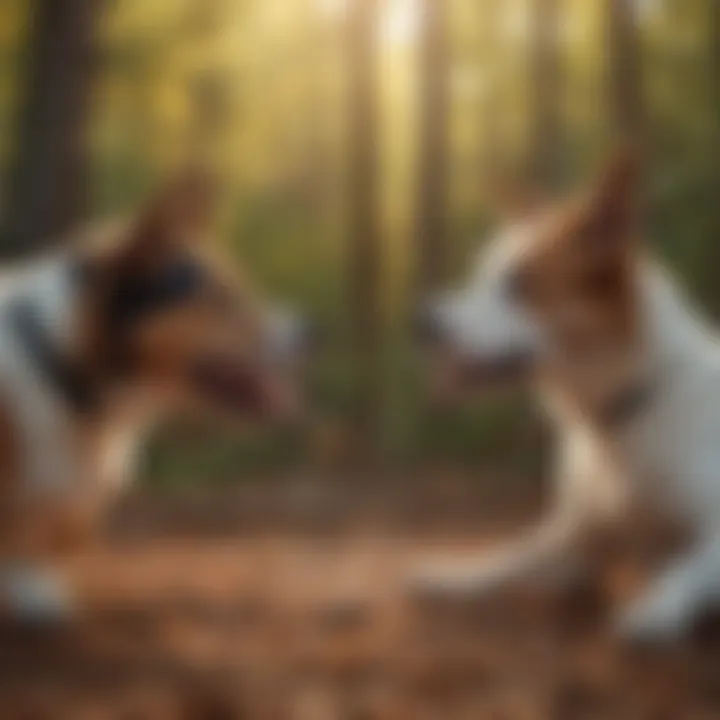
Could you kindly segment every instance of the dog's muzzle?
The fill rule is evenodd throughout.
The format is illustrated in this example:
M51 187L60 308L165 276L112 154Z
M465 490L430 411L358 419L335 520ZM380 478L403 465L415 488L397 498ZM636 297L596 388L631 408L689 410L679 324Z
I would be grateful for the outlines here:
M493 356L483 357L472 355L465 356L461 355L454 358L455 373L462 384L472 386L513 380L523 376L530 371L534 359L532 353L521 350L512 350Z
M445 325L435 304L431 303L423 303L413 314L411 326L413 340L421 347L428 349L439 349L449 344L450 339Z
M518 348L487 352L467 350L460 348L437 305L430 303L420 307L413 316L412 325L412 338L419 347L430 352L439 362L441 372L451 384L460 387L480 387L494 383L511 381L524 377L532 368L535 358L531 351Z
M285 309L275 309L269 317L267 336L267 358L272 365L286 366L301 363L317 352L324 343L324 331L318 322Z

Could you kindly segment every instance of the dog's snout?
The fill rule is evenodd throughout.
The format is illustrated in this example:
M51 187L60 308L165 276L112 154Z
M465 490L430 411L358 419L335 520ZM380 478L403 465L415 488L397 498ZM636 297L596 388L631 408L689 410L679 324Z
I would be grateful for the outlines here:
M300 351L304 353L313 353L320 349L325 343L327 335L325 327L316 319L304 317L298 321L297 340L297 344Z
M443 341L444 331L440 315L436 307L430 303L425 303L416 309L412 319L412 332L414 340L423 345L438 345Z
M284 363L300 360L317 351L324 341L324 330L318 322L306 316L284 309L273 312L271 316L271 321L268 328L268 346L269 356L275 360Z

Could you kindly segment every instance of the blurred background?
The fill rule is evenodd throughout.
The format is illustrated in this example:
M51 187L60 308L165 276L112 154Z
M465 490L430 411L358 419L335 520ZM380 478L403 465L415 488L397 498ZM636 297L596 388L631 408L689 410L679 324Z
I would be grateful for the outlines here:
M398 627L395 600L375 617L359 599L377 596L418 548L399 541L422 518L432 523L445 516L444 534L487 533L478 516L493 520L493 533L533 513L543 474L544 430L521 396L469 398L453 408L435 406L424 386L422 363L409 335L410 317L415 300L466 275L470 257L493 226L492 189L509 170L560 191L581 182L619 137L634 137L648 152L649 235L655 247L712 313L720 314L720 121L720 1L699 0L0 0L0 253L9 258L27 255L90 218L131 212L174 167L198 159L213 166L224 182L218 236L266 291L314 314L327 330L328 342L308 371L308 421L301 429L255 429L241 437L183 422L162 430L150 451L129 525L146 543L93 561L80 571L95 596L152 608L123 619L120 634L78 635L46 648L49 683L71 652L83 672L117 666L118 647L135 636L153 658L234 672L243 666L247 713L210 714L217 673L192 696L188 717L417 718L650 718L585 681L573 684L580 657L518 621L494 623L493 616L432 617L432 623ZM365 539L331 547L302 544L295 531L325 529L325 502L344 508L339 525ZM352 714L353 701L392 705L398 688L415 699L386 713ZM301 614L292 602L320 589L334 596L319 614ZM184 536L201 528L196 545L152 544L145 536L157 531ZM392 519L382 532L360 509L371 495ZM123 666L140 684L155 676L134 656ZM298 690L297 715L267 710ZM484 655L504 658L510 648L517 652L499 676ZM225 606L207 598L218 582L232 590ZM656 683L647 698L663 701L677 683ZM7 646L1 669L17 668L19 645ZM479 709L491 683L499 714ZM277 657L300 664L279 681ZM704 708L696 717L717 717L717 692ZM139 639L161 627L171 626L162 642ZM205 540L239 534L232 547ZM545 678L548 652L552 653L556 679ZM156 710L131 717L179 717ZM676 716L686 718L695 706L686 701ZM594 654L614 669L616 657Z
M22 254L90 218L128 212L177 164L199 158L212 163L224 178L225 200L219 235L267 291L314 313L328 329L332 341L312 372L313 420L304 437L267 432L238 441L194 428L150 460L149 477L169 482L208 480L315 466L374 465L503 469L524 475L535 466L536 428L514 401L468 403L452 410L432 408L418 383L417 357L408 339L409 312L416 298L464 276L470 255L494 223L488 200L495 179L510 168L562 189L586 175L619 134L640 136L649 148L653 241L711 307L720 307L714 272L720 210L716 201L719 145L718 10L715 0L256 0L4 0L0 6L0 159L2 163L2 248L7 255Z

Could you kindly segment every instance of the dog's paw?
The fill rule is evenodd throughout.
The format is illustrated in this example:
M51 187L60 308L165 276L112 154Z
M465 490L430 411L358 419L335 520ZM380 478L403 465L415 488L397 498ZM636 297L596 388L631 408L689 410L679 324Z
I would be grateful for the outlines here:
M0 578L0 596L4 609L10 619L24 624L51 625L65 623L74 619L78 609L73 595L64 579L51 571L25 566L16 566L2 571Z
M687 628L687 619L682 607L675 603L663 600L663 598L657 598L639 602L632 605L619 616L615 623L616 634L624 643L635 646L664 646L676 643L685 635Z

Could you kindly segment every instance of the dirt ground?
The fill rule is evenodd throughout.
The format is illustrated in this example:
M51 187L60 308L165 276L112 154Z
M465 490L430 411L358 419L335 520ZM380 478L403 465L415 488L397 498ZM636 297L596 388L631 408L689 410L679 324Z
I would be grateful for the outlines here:
M523 513L494 511L492 521L445 518L445 523L374 521L344 511L332 522L291 523L285 515L266 513L260 521L231 517L238 498L214 499L214 504L198 500L160 509L143 500L125 509L121 526L104 546L69 564L85 605L84 617L72 626L43 631L4 624L0 629L0 720L226 720L683 720L720 719L720 633L709 619L684 646L657 650L624 647L607 632L616 605L637 585L651 553L633 548L632 562L583 577L565 588L519 589L484 603L429 603L410 598L405 581L408 568L428 553L476 554L527 522Z

